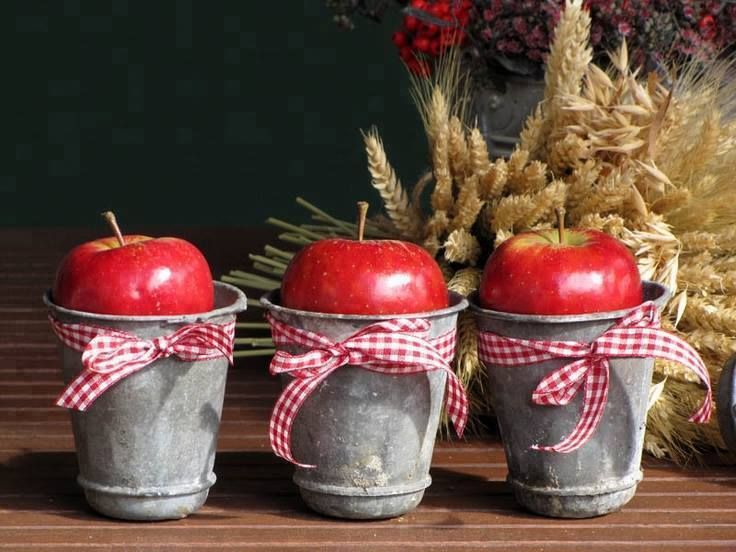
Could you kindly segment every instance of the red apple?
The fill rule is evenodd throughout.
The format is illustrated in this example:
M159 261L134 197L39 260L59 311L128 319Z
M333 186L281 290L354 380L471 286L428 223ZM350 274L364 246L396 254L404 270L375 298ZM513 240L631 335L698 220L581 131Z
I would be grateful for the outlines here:
M120 245L119 238L104 238L82 244L71 250L62 261L58 269L52 292L53 301L64 308L104 314L137 315L173 315L198 313L212 310L214 302L214 288L210 269L202 253L192 244L182 239L170 237L154 238L138 235L122 236L125 245Z
M445 308L448 304L448 293L441 270L433 258L423 249L415 244L393 240L372 240L326 239L309 244L293 257L284 275L281 288L281 302L284 307L315 312L349 314L398 314L422 312Z
M561 231L555 230L521 233L504 242L492 253L485 265L479 289L479 300L482 307L503 312L526 314L555 315L579 314L618 310L634 307L642 303L642 285L634 257L625 245L613 237L595 230L569 229Z

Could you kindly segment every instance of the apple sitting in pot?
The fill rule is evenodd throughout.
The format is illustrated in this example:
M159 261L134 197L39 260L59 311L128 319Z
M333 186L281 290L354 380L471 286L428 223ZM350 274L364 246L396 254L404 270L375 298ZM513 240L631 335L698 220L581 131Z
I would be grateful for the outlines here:
M436 262L427 251L415 244L394 240L366 240L362 238L367 204L360 202L359 240L337 238L320 240L304 247L291 261L284 275L281 288L281 302L284 307L300 310L325 313L371 315L416 313L436 310L448 307L448 293L442 273Z
M516 235L502 243L491 255L485 265L479 288L479 303L484 308L507 313L549 315L565 315L622 310L635 307L642 303L642 284L634 256L623 243L609 235L593 229L564 229L563 214L558 213L559 229L524 232Z
M103 314L138 315L172 315L202 313L212 310L214 305L214 288L210 268L203 254L192 244L182 239L170 237L154 238L138 235L122 236L112 213L103 213L117 237L102 238L82 244L72 249L60 263L52 290L53 302L67 309Z

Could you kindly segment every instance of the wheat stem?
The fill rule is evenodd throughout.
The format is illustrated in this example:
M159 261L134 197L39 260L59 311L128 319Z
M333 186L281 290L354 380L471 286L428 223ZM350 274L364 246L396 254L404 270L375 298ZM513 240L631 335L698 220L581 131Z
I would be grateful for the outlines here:
M250 260L256 261L269 266L281 269L285 269L287 267L287 263L283 262L267 257L261 255L253 254L249 254L248 256Z
M273 346L273 340L269 337L265 337L261 338L234 338L234 345L241 345L262 346Z
M322 239L324 237L317 233L296 225L271 217L266 220L266 223L279 227L304 236L316 240Z
M286 260L291 260L295 254L295 253L285 251L269 245L264 246L264 251L272 256L277 256Z
M236 323L235 325L236 329L270 329L270 325L268 323L250 322L245 322L241 323Z
M269 356L273 355L277 350L273 348L267 348L265 349L259 349L240 351L233 351L233 357L236 358L253 357L260 356Z
M352 234L353 230L349 224L330 215L326 212L300 197L296 197L297 204L304 207L316 215L322 220L329 222L338 227L341 227L347 234Z
M279 239L286 242L291 243L302 246L313 242L315 239L308 238L302 234L298 233L287 232L278 235ZM321 238L316 239L322 239Z
M238 286L265 291L271 291L280 287L280 283L278 282L274 285L266 283L262 281L253 279L247 279L235 278L224 274L220 279L224 282L233 284Z
M268 265L258 262L254 262L252 267L262 272L272 275L278 276L282 276L285 272L286 268L279 268Z

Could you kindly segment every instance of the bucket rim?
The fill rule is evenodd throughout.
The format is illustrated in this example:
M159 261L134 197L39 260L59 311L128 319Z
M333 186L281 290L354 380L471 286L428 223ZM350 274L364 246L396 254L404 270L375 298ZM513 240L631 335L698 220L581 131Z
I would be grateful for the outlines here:
M348 321L352 320L361 322L391 320L399 318L413 319L420 318L438 318L458 313L466 309L469 304L468 300L462 295L456 292L448 291L451 306L441 309L414 313L382 314L371 315L326 313L288 308L280 305L280 290L276 289L266 293L260 298L260 302L267 310L279 313L317 319L338 319Z
M528 323L559 323L582 322L623 318L636 307L617 310L580 314L558 315L544 315L511 313L482 308L478 302L478 292L474 291L468 298L470 310L477 316L487 317L515 322ZM662 284L643 279L642 284L645 301L653 301L659 309L663 308L671 296L670 290Z
M68 316L105 321L128 322L158 322L181 323L192 323L227 315L235 314L247 310L247 299L245 293L237 287L223 282L213 281L216 295L218 289L236 294L233 303L205 312L188 314L168 315L125 315L96 313L65 308L53 302L50 288L43 295L43 301L50 311Z

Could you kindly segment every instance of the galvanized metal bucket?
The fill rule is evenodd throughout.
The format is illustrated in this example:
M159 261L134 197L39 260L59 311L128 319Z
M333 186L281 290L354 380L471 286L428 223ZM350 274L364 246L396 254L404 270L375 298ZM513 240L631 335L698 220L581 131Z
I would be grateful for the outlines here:
M171 357L161 359L120 381L99 397L87 411L71 411L79 469L78 483L83 489L88 503L95 510L110 517L132 520L160 520L184 518L201 507L216 479L213 468L228 366L227 358L190 362ZM172 333L184 325L198 322L227 323L247 307L245 295L233 286L215 282L215 309L207 313L175 316L122 316L98 314L69 310L54 304L48 292L43 298L54 317L64 323L83 324L117 329L148 339ZM61 344L61 354L64 382L69 383L82 370L81 353Z
M736 355L729 358L722 370L718 382L716 399L717 403L716 409L719 429L725 444L731 452L736 453Z
M558 359L517 367L487 365L490 397L496 415L504 446L509 470L508 480L518 503L531 511L548 516L567 518L583 518L601 515L618 510L632 498L643 475L640 468L649 391L654 359L630 358L612 358L610 362L610 374L608 400L601 422L593 436L583 447L567 454L533 450L532 444L556 444L571 432L579 418L582 398L582 391L566 406L541 406L531 403L532 393L543 377L570 361ZM551 316L523 315L497 312L480 308L473 297L470 304L480 330L516 338L592 342L630 311L627 310L579 315ZM653 301L660 309L666 302L670 294L663 286L650 282L644 282L644 299Z
M305 503L313 510L334 517L356 519L380 519L402 515L418 505L431 481L429 470L444 397L446 373L437 371L406 375L386 375L346 364L332 373L305 402L296 418L292 431L292 451L296 459L317 468L296 468L293 478ZM319 333L334 341L342 341L362 328L378 321L398 317L394 315L373 316L325 314L294 310L279 306L278 292L271 292L260 300L278 320L295 327ZM452 292L448 309L399 316L403 318L425 318L431 323L429 339L443 335L455 327L458 313L467 307L467 300Z

